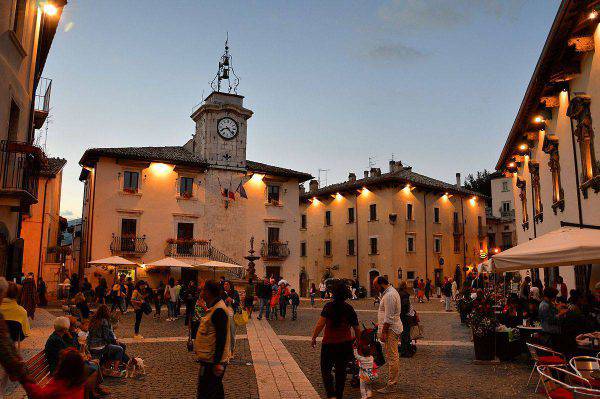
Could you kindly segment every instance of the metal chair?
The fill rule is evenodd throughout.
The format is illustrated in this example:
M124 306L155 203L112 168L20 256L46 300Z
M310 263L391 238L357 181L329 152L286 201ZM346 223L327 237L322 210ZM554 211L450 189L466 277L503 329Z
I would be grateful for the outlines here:
M540 380L544 388L544 393L548 399L567 399L576 398L576 390L579 390L584 395L594 392L588 380L564 369L552 366L537 366L536 368L540 376ZM581 398L591 398L596 396L581 396Z
M556 367L561 366L566 366L567 362L563 354L552 349L547 347L535 344L530 343L526 343L529 352L531 356L534 361L534 365L530 374L527 384L529 386L532 376L539 366L552 366ZM539 378L536 387L537 392L540 382Z
M593 388L598 389L600 388L600 380L596 379L591 376L592 372L596 370L600 370L600 361L597 357L583 356L577 356L572 358L569 362L569 364L576 374L588 380Z
M574 393L573 398L576 399L592 399L592 398L596 399L600 398L600 390L594 389L590 389L574 387Z

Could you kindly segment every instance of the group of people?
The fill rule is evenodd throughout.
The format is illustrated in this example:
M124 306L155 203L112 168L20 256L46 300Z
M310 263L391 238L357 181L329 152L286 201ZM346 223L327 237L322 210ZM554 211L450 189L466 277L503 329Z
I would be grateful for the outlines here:
M259 301L259 313L257 319L260 320L265 316L267 320L286 320L288 306L291 306L291 320L297 320L297 313L300 302L300 297L294 288L292 288L288 282L284 280L278 280L273 277L257 282L256 287L256 295ZM250 281L250 289L246 291L245 307L250 313L253 306L254 295L252 295L254 290L254 283Z

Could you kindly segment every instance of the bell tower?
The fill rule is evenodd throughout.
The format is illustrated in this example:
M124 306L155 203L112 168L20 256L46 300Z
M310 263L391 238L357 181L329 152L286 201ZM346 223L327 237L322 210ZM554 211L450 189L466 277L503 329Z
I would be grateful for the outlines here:
M213 168L245 171L246 167L247 121L252 115L252 111L243 107L243 96L237 94L237 87L240 81L233 69L231 56L229 52L228 40L225 41L225 53L221 56L218 72L211 83L212 93L203 100L203 104L191 114L196 126L193 141L193 152Z

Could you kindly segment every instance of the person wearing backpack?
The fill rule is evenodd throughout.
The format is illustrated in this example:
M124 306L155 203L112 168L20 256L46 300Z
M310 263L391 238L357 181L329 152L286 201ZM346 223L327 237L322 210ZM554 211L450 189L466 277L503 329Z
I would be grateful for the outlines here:
M290 295L289 298L291 303L292 315L292 321L295 321L297 318L297 310L300 303L300 298L295 289L291 289Z

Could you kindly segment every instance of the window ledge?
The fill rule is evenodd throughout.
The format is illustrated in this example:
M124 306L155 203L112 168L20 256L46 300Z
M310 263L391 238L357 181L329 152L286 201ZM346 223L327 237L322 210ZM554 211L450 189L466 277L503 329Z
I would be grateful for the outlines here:
M373 253L371 253L370 251L369 256L374 256L379 255L379 252Z
M177 195L176 197L177 201L198 201L198 198L194 196L189 197L181 196Z
M345 223L347 224L353 224L356 222L352 221L348 221L348 222Z
M353 254L347 253L347 256L352 257L356 256L356 254Z
M120 195L125 196L135 196L140 197L142 196L142 192L140 191L134 192L130 192L122 190L120 190L119 193Z
M325 258L331 258L334 256L332 255L324 255Z
M27 53L23 46L21 42L14 31L10 30L8 30L8 35L15 48L18 52L21 57L21 59L24 59L27 55Z
M279 202L280 203L277 203L265 202L265 206L282 207L283 207L283 204Z
M368 222L377 222L380 220L378 219L369 219Z
M307 229L305 226L304 228L302 227L301 226L300 231L306 231Z
M330 224L324 224L323 227L332 227L332 225Z

